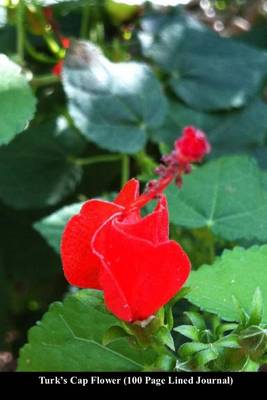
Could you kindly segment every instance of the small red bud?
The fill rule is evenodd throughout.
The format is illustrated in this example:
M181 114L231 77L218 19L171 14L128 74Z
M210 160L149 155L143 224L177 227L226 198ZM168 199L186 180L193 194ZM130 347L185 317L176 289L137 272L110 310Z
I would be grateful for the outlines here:
M60 76L62 71L64 61L62 60L60 61L56 64L54 66L52 69L52 74L58 76Z
M202 161L205 155L211 151L211 147L204 132L192 126L189 126L184 128L182 135L182 137L178 139L175 143L175 148L178 160L178 162L184 164L198 162Z

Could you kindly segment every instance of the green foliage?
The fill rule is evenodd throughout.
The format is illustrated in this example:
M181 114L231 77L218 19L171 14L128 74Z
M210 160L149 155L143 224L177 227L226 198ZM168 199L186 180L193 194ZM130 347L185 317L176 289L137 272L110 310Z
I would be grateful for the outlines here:
M41 319L30 331L28 342L21 351L18 370L23 371L170 371L177 370L200 371L256 371L267 359L267 283L265 269L267 265L267 246L254 247L267 241L267 118L266 89L267 61L265 33L267 24L261 15L261 25L252 27L250 32L227 39L213 31L197 19L191 17L191 7L155 7L160 1L137 1L131 6L111 0L36 0L4 3L0 8L0 72L0 241L0 351L7 350L16 355L20 345L25 342L28 328ZM182 189L172 186L167 191L170 221L170 238L180 243L190 258L193 270L187 285L149 320L129 324L118 320L105 309L102 293L92 290L75 291L61 303L53 303L42 319L48 304L65 296L67 284L63 274L59 257L61 236L67 222L88 198L111 198L129 178L137 176L141 181L143 192L159 163L160 156L172 151L174 143L186 125L194 125L206 133L213 148L205 165L194 167L189 177L185 175ZM242 19L246 14L244 1L240 7L235 0L235 7L242 9ZM227 1L224 5L231 14L232 2ZM216 2L215 9L222 8L221 2ZM225 29L231 37L232 26ZM220 19L226 11L218 11ZM66 38L72 40L68 49ZM164 6L172 2L161 0ZM259 166L248 155L256 158Z
M168 114L163 125L159 128L151 132L151 137L154 141L172 146L173 142L176 140L179 133L185 126L192 125L196 126L206 132L212 145L212 157L230 152L240 153L240 151L249 150L251 146L262 146L265 140L267 128L267 105L261 99L256 99L240 109L226 112L206 113L194 110L177 101L172 100L169 104Z
M266 53L230 39L221 38L213 32L189 18L183 17L174 13L164 17L157 16L148 17L143 20L140 38L144 55L154 60L169 76L168 82L175 94L191 107L201 110L206 111L234 108L240 107L247 103L259 91L266 73Z
M69 111L75 124L81 131L87 139L92 141L101 147L109 150L130 153L135 153L143 148L147 140L147 130L158 127L163 122L166 112L166 102L158 82L148 67L144 64L134 62L118 63L112 63L101 54L100 50L89 43L83 42L77 42L72 47L65 62L63 78L64 88L68 98Z
M81 144L76 132L67 129L56 121L50 123L46 123L39 126L33 127L17 137L8 145L0 149L0 198L7 204L17 209L45 207L55 204L73 191L81 178L82 171L81 167L74 164L69 157L76 155L81 153Z
M213 265L205 265L196 271L192 272L188 281L187 285L191 287L191 291L187 296L188 300L199 307L203 310L215 313L227 321L240 321L240 314L235 302L237 301L248 314L251 307L251 302L256 289L260 288L263 300L263 323L267 324L267 276L266 272L267 264L267 245L263 246L254 246L247 250L237 247L231 251L226 250L221 257L217 258ZM253 324L258 319L253 316ZM256 297L254 304L258 301Z
M65 227L69 219L74 215L78 213L81 207L82 203L75 203L71 205L66 206L52 214L35 223L34 227L47 241L54 250L59 254L60 248L60 243L62 234Z
M170 220L175 224L190 228L208 227L214 234L229 240L236 240L241 239L265 241L267 237L267 198L266 191L262 184L262 173L258 168L254 160L244 157L233 156L218 159L210 162L194 171L190 176L184 178L184 185L180 191L174 185L167 190L167 194L170 211Z
M64 303L54 303L38 325L32 328L29 333L29 342L21 351L18 369L20 371L137 371L143 370L145 363L153 361L153 351L141 351L129 343L128 339L120 338L106 346L102 344L102 339L106 331L114 325L120 326L120 322L105 310L101 293L93 290L84 290L67 297Z
M203 315L197 312L190 312L185 313L193 325L181 325L173 329L191 341L181 345L178 351L178 361L176 365L176 370L199 371L257 371L261 365L265 364L265 354L267 350L267 326L263 322L263 299L260 288L256 287L249 310L245 311L237 299L233 297L237 312L239 323L225 323L217 316L206 313Z
M8 143L19 133L24 129L33 116L35 111L35 106L36 100L31 91L26 79L23 75L20 67L13 62L4 55L0 55L0 145ZM14 114L14 104L16 107L16 111Z

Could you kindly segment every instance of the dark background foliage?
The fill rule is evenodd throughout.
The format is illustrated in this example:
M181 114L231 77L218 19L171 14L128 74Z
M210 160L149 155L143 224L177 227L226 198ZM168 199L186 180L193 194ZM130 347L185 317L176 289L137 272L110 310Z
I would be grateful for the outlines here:
M127 177L139 175L144 183L153 176L153 170L162 152L169 151L185 125L194 124L206 132L213 146L212 159L229 154L246 154L254 157L262 169L267 168L267 116L266 93L267 59L267 1L215 0L188 1L186 5L175 7L160 7L149 3L131 7L105 0L63 1L43 0L24 5L22 24L17 24L20 17L20 6L11 1L0 9L0 51L22 66L26 79L7 94L3 86L9 76L0 77L0 145L0 227L0 370L14 369L19 347L25 342L27 329L40 318L51 302L62 298L69 289L62 272L58 250L59 237L67 218L73 211L65 208L57 219L43 220L48 216L68 205L81 202L90 197L99 196L110 197ZM60 35L74 39L84 38L99 46L107 58L113 62L136 61L143 63L131 71L127 65L121 81L113 78L116 85L101 87L92 101L91 93L99 76L99 67L92 72L72 67L75 60L68 58L62 80L51 73L52 67L64 57L64 50L60 42ZM172 236L182 242L190 254L195 268L211 258L209 242L213 239L205 224L187 226L174 212L173 223L184 228L171 225ZM244 236L215 232L220 239L216 244L217 255L226 247L231 248L236 240L245 244L266 241L266 237ZM43 6L53 11L53 18L44 22ZM139 90L136 85L132 94L130 88L135 76L139 79ZM108 103L101 95L101 90L109 91L110 97ZM8 71L12 64L4 64L1 71ZM266 172L260 176L266 189ZM22 51L19 42L21 33L24 38ZM36 98L36 111L33 119L34 106ZM114 76L119 73L114 66ZM34 96L29 93L29 84Z

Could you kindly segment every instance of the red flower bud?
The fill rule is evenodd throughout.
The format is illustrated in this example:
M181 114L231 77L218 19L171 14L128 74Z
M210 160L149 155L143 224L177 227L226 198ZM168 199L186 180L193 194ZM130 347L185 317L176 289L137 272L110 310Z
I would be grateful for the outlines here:
M211 147L207 139L205 134L200 130L192 126L189 126L184 128L182 135L182 137L178 139L175 143L175 149L177 158L179 163L183 164L188 163L192 163L201 161L205 155L209 153L211 149Z
M61 43L63 47L63 48L68 49L70 46L70 39L66 37L62 36L61 37Z
M54 66L52 69L52 74L58 76L60 76L62 72L64 61L62 60L60 61L56 64Z
M48 23L53 20L54 16L53 12L53 8L48 6L49 7L44 7L43 9L43 13Z
M135 207L131 210L131 204L137 204L139 187L139 182L133 178L124 187L113 203L100 200L89 200L82 208L79 215L74 216L67 225L62 238L61 251L64 272L67 279L71 284L84 288L95 288L104 290L105 306L120 319L131 322L139 320L145 320L156 312L174 296L184 284L190 272L190 262L186 254L177 242L168 239L168 211L166 199L162 195L153 213L141 218L140 209Z

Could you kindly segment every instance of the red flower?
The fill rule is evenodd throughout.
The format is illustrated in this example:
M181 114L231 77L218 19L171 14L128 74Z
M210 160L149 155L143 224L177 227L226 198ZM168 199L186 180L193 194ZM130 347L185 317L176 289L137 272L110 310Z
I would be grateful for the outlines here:
M207 139L205 134L200 130L192 126L187 126L189 127L184 128L183 132L182 137L178 139L175 143L175 149L178 160L181 164L197 162L201 161L205 155L209 153L211 149L211 147Z
M58 76L60 76L62 72L64 61L62 60L60 61L56 64L54 66L52 69L52 74Z
M190 271L190 262L186 254L177 242L168 239L168 212L166 198L162 196L153 212L145 217L140 217L140 210L135 207L131 211L131 204L135 204L139 196L139 182L133 178L124 187L113 203L100 200L90 200L85 203L79 215L74 216L67 225L63 235L61 249L62 259L65 276L70 283L81 288L95 288L103 290L107 308L119 318L129 322L146 319L157 311L173 297L185 283Z
M66 37L62 36L61 37L61 43L64 49L68 49L70 45L70 39Z

